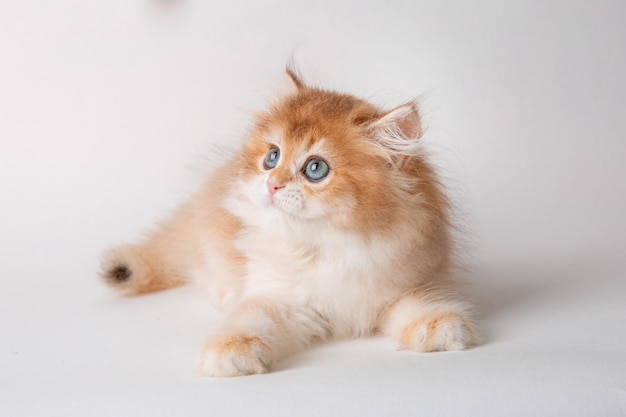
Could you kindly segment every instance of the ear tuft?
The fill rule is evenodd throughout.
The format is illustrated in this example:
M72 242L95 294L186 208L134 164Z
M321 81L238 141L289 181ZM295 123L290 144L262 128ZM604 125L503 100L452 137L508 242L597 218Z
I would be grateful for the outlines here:
M302 82L301 77L299 73L292 62L289 62L286 67L285 71L287 75L290 79L295 87L299 90L306 88L306 85Z
M391 111L386 113L373 122L369 127L372 137L380 145L391 160L399 160L405 157L413 157L418 155L420 151L419 139L422 133L420 118L415 103L409 103L398 107Z
M417 140L421 135L421 124L419 114L414 103L409 103L398 107L379 118L375 123L373 124L379 128L388 129L390 128L394 130L407 140Z

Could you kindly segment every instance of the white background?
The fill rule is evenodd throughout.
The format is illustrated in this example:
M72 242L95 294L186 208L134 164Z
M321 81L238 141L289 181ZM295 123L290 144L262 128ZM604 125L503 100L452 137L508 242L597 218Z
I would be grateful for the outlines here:
M618 1L472 1L298 2L285 0L248 2L59 0L55 1L2 1L0 13L0 416L132 416L187 415L330 416L361 415L525 415L609 416L626 415L626 220L626 5ZM192 375L196 352L220 318L191 287L134 299L119 299L109 294L96 278L99 253L111 244L136 239L194 189L213 158L213 146L232 146L246 133L252 111L259 109L284 86L283 68L292 53L308 83L352 93L389 108L417 96L422 106L427 141L458 205L476 267L473 278L484 344L467 352L419 355L395 351L392 341L375 339L324 345L288 359L273 374L226 380L201 379Z

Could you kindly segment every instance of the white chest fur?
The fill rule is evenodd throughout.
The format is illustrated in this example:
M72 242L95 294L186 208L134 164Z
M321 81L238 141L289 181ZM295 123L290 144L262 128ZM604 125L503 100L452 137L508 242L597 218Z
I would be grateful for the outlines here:
M243 232L236 245L248 259L246 294L272 294L295 303L312 308L330 322L337 336L355 336L369 333L382 306L398 295L401 291L390 271L393 258L393 243L367 242L362 237L327 229L309 230L306 239L287 238L278 234L268 233L254 227Z

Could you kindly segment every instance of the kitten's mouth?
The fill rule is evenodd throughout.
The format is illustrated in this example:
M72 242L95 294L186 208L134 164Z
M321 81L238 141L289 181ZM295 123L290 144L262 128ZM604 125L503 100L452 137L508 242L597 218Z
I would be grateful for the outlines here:
M287 211L283 206L280 201L271 196L269 198L269 205L279 211L283 212L287 212Z
M268 195L269 205L282 213L297 217L299 217L303 208L300 199L289 198L289 196L284 196L277 194L273 195Z
M271 195L268 195L267 198L268 204L270 207L274 207L275 209L283 211L282 210L282 208L280 206L280 204L278 204L275 197Z

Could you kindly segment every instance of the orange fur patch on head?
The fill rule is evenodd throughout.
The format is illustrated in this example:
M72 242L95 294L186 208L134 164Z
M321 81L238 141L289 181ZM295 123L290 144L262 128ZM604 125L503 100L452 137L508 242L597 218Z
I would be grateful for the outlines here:
M390 112L383 112L365 101L349 95L307 87L302 88L278 102L268 112L261 115L244 148L242 162L244 176L249 179L266 173L271 180L282 184L295 183L306 200L328 208L326 219L341 230L366 233L392 230L394 224L410 215L422 222L424 229L434 229L429 224L446 222L447 202L432 168L417 151L417 141L421 131L417 112L412 104L402 106ZM323 158L331 168L328 177L318 182L310 182L302 175L307 156ZM282 162L268 174L263 166L263 159L272 146L280 148ZM299 78L288 71L292 78L300 83ZM394 159L402 159L402 163L395 163Z

